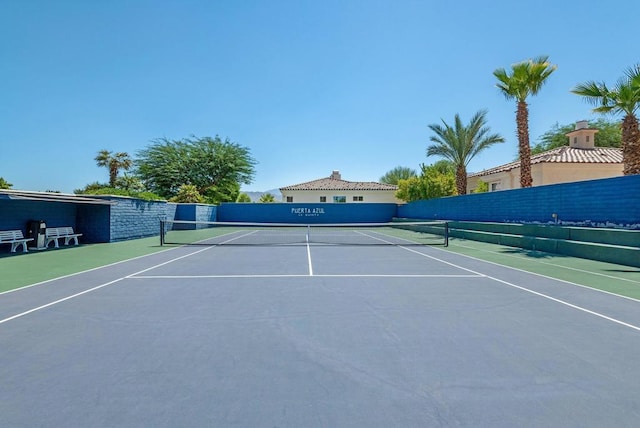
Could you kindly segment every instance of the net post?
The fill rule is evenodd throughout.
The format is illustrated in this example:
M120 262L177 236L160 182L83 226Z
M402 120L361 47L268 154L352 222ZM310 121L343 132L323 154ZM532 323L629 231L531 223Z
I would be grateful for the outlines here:
M161 219L160 220L160 246L164 246L165 238L165 220Z
M449 222L445 222L444 225L444 246L447 247L448 247L449 243Z

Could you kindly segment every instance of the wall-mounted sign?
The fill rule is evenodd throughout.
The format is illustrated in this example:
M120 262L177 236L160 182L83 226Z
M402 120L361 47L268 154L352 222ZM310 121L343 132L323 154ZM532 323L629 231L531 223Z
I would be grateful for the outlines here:
M305 207L303 208L291 208L291 214L296 215L300 217L316 217L324 215L325 213L324 207L310 208Z

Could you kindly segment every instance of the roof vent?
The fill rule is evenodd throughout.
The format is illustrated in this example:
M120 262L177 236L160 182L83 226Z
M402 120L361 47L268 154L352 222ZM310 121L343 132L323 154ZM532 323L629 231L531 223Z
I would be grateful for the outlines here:
M339 171L337 170L333 170L331 175L330 178L330 179L337 180L341 180L341 175Z

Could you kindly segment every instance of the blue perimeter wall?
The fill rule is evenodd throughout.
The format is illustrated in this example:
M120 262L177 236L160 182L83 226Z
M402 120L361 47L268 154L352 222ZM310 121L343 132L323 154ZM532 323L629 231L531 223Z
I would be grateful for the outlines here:
M177 204L174 217L167 215L167 219L194 221L216 221L217 217L217 206L201 204Z
M0 230L20 229L26 234L27 221L32 220L44 220L49 227L70 226L83 235L79 240L84 243L110 242L159 235L159 219L285 223L346 223L387 222L396 217L422 219L440 219L464 221L530 223L556 223L553 214L557 214L557 224L604 227L623 227L629 229L640 229L640 175L552 185L420 201L398 206L393 204L274 203L270 204L250 203L227 203L217 206L198 204L176 204L159 201L152 202L123 197L107 196L90 196L110 201L111 205L25 200L0 199Z
M633 229L640 229L640 174L613 178L567 183L527 188L418 201L399 206L396 216L405 218L492 222L537 223L556 223L553 213L557 215L557 224L605 227L623 227Z
M396 215L397 205L392 203L387 204L381 203L277 203L223 203L217 209L217 221L226 222L252 222L309 224L328 223L378 223L391 221Z

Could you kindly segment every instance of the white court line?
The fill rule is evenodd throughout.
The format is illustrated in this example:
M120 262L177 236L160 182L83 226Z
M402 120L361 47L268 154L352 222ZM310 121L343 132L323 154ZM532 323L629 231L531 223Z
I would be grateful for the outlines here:
M569 281L522 269L482 259L472 256L436 248L433 249L445 252L449 254L454 254L458 256L468 258L485 263L517 271L563 283L588 290L605 294L619 298L640 303L640 299L638 299L589 286ZM583 273L590 273L588 270ZM473 247L465 247L469 249ZM536 263L533 260L532 263Z
M101 269L110 267L127 262L135 260L142 258L151 256L169 251L173 251L182 247L174 247L147 254L116 262L105 265L100 266L82 271L73 273L50 279L36 283L27 285L17 288L5 291L0 293L0 295L11 293L27 289L33 287L49 283L58 280L71 277L85 273L90 272Z
M42 285L55 281L79 275L97 270L114 266L139 259L170 251L171 251L190 246L186 244L175 247L169 248L155 252L123 260L77 272L53 278L13 289L0 292L0 296L2 295L16 292ZM237 233L237 232L230 232L221 236ZM208 239L212 239L211 237L197 242L202 242ZM223 241L225 243L231 241Z
M539 296L575 309L601 318L637 331L640 331L640 327L622 321L582 307L548 295L509 282L462 267L455 264L414 250L400 245L397 246L403 249L443 263L487 278L502 284ZM554 280L556 278L548 278ZM624 297L622 296L615 295L619 297Z
M236 234L240 232L240 230L236 230L234 231L230 231L222 234L209 237L193 242L187 243L181 243L165 242L165 244L170 245L180 245L176 248L187 247L191 245L197 245L210 240L226 237L227 236ZM220 243L215 243L205 244L203 245L208 245L215 246L229 242L240 237L243 237L259 231L255 229L255 231L244 234L236 238L231 239Z
M482 276L486 276L482 274L460 266L434 257L420 252L404 246L400 244L385 240L379 237L370 235L362 232L357 232L373 239L393 245L403 249L414 253L424 257L429 258L448 265L461 270L467 271L475 275ZM399 238L398 239L405 240L407 239Z
M307 254L308 262L309 276L313 276L313 270L311 254L310 246L309 242L309 238L308 229L305 237L306 241Z
M0 320L0 325L7 322L27 315L41 310L71 299L105 287L111 285L120 281L127 277L122 277L117 279L84 291L66 297L32 309L12 316L4 319Z
M585 285L576 283L558 278L553 277L498 263L489 261L468 255L436 247L430 247L434 250L447 253L448 254L455 254L459 256L469 258L478 261L525 273L560 282L574 286L628 300L640 302L640 299L638 299ZM566 269L572 269L587 274L606 276L606 275L593 272L570 268ZM426 257L432 257L397 244L393 245L400 246L406 250L420 254ZM487 250L479 250L475 248L454 244L454 245L478 251L491 252ZM533 263L542 263L554 266L562 267L562 266L536 261L530 261ZM622 278L611 276L611 279L625 280ZM389 242L381 239L377 238L385 242ZM399 238L397 239L407 240L403 238ZM628 281L636 282L632 280L626 280ZM517 257L515 256L508 255L511 257ZM374 238L373 236L365 235Z
M533 294L575 309L601 318L609 321L635 330L640 331L639 327L605 315L570 303L539 292L487 275L478 272L438 258L414 250L400 245L395 246L422 256L474 274L474 277L484 277L505 285ZM206 251L216 245L191 253L170 260L140 271L108 282L92 288L29 310L4 319L0 320L0 324L16 319L41 310L77 297L100 289L126 279L144 278L135 276L148 271L160 267L181 259ZM581 286L581 285L559 280L552 278L518 269L512 268L512 269L574 285ZM384 242L392 243L376 237L371 237ZM502 266L496 263L488 262L478 259L476 259L484 262ZM591 290L602 291L593 288L582 286ZM241 237L237 237L225 242L229 242ZM619 297L625 297L611 293L607 293ZM465 256L473 259L473 257Z
M366 277L397 278L483 278L486 276L480 275L458 275L436 274L317 274L313 275L305 274L232 274L230 275L140 275L126 277L129 279L195 279L218 278L297 278L313 276L318 277L330 277L341 278L345 277L352 278Z
M579 272L596 276L601 276L606 278L629 282L636 284L640 284L640 281L636 281L632 279L618 277L616 276L599 273L571 267L561 265L552 263L535 260L531 260L532 263L536 263L560 268ZM453 244L456 246L477 251L490 253L502 256L514 258L520 260L527 260L516 255L500 253L495 251L480 249L468 246L457 244ZM553 254L541 251L533 250L524 250L527 251L532 251L538 253L549 254Z
M89 289L54 301L9 317L0 320L0 324L2 324L15 319L23 317L27 315L55 305L103 288L129 278L135 277L135 276L148 271L191 256L214 248L216 246L211 246L191 253L174 258L164 262L117 279L108 282ZM225 242L240 238L238 237Z
M570 303L536 291L502 280L493 277L487 276L487 278L491 279L497 282L507 285L538 296L548 299L575 309L604 319L612 322L632 329L640 332L640 327L627 323L622 321L588 309Z

